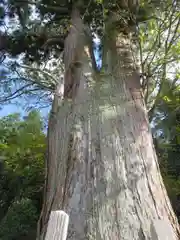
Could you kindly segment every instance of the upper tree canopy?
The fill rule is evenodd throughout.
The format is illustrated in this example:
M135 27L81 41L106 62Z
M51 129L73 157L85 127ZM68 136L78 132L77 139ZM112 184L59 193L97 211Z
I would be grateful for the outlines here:
M152 9L162 10L166 10L169 1L160 3L157 1L151 1L147 3L144 1L139 2L138 0L124 1L126 0L112 1L90 0L81 1L83 0L73 1L66 0L57 1L43 0L39 1L15 0L9 0L7 4L5 0L1 5L1 16L2 22L0 23L4 26L5 17L16 21L10 34L7 29L5 36L5 38L3 33L1 44L1 48L9 51L13 57L24 52L27 58L32 61L40 61L48 54L50 50L43 45L51 43L51 51L53 45L56 51L62 51L64 40L68 33L70 25L70 16L72 8L74 5L78 6L82 17L85 23L91 27L92 33L96 33L101 39L105 33L104 30L104 22L109 19L110 15L114 14L118 16L114 27L118 27L121 32L131 25L137 25L140 23L155 17L156 12Z
M154 101L154 95L160 97L160 93L157 94L157 89L161 90L164 80L170 78L176 82L179 77L179 72L176 66L179 62L180 50L179 25L180 21L179 12L179 2L174 0L158 1L154 0L148 1L143 0L139 1L114 0L110 1L103 0L67 1L63 0L59 1L44 0L38 1L16 0L10 0L6 1L1 1L0 7L1 25L1 33L0 44L2 68L6 62L6 71L10 69L15 77L13 80L21 79L20 84L14 91L10 80L13 76L7 78L7 81L2 81L0 86L3 90L2 96L0 102L11 100L10 96L17 97L22 92L25 94L33 91L33 89L43 90L45 98L49 96L49 93L53 92L56 84L59 80L59 76L62 71L63 61L62 56L64 45L64 40L68 33L70 26L70 14L74 5L78 6L80 12L85 24L89 26L91 30L92 37L96 34L101 41L99 53L103 47L103 40L107 33L105 30L105 24L111 20L112 15L116 16L116 20L113 24L113 30L117 29L127 35L133 25L136 30L135 39L139 46L139 52L141 68L141 72L147 76L143 78L142 88L144 89L149 110L153 107ZM18 66L13 62L17 60L17 56L21 56L22 62L26 65L25 71L21 71L25 66ZM4 96L4 86L9 84L8 93ZM7 67L8 60L6 56L14 57L10 64ZM50 61L52 62L51 69L45 64ZM24 91L24 89L29 89L28 83L32 83L30 91ZM173 69L174 73L168 74Z

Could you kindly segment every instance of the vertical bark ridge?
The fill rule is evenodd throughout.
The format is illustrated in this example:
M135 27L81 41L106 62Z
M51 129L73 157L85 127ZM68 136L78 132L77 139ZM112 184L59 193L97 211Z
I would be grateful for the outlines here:
M138 97L137 91L137 84L135 88L132 80L135 82L136 79L129 79L129 84L127 76L124 80L127 87L127 92L129 92L134 103L137 113L135 113L134 109L129 108L130 112L131 112L132 116L137 116L137 114L142 117L138 121L146 128L139 128L136 130L140 131L138 136L137 132L134 137L136 138L136 142L140 139L139 146L139 153L141 153L141 157L143 161L144 171L146 175L148 186L149 191L151 195L157 214L156 219L158 216L162 219L171 217L170 219L170 223L175 222L174 228L178 227L177 219L173 213L169 200L167 202L167 194L164 187L160 173L159 169L156 155L154 150L152 138L150 130L148 126L147 112L145 106L144 102L142 97ZM137 118L133 125L137 128ZM152 169L151 173L149 173L149 168L151 167ZM169 208L168 215L165 211ZM164 201L164 196L166 196L166 201ZM119 69L119 75L122 73ZM122 58L120 54L120 62ZM149 144L148 148L146 144ZM127 94L127 99L129 98ZM151 158L152 162L151 160L147 158Z
M88 104L89 100L89 92L87 84L87 79L82 72L80 79L80 84L77 93L77 95L73 103L73 126L71 132L73 136L72 147L69 151L71 158L68 164L70 164L67 178L67 182L63 202L63 206L61 205L57 194L57 197L56 195L57 203L59 202L59 204L55 204L55 208L63 208L66 212L70 214L71 218L70 224L75 222L79 227L75 227L76 231L76 235L78 235L78 228L84 227L84 220L83 216L85 216L83 212L83 207L80 211L79 206L83 205L84 200L81 196L81 191L85 191L85 186L82 186L86 178L88 181L89 175L87 171L86 173L86 168L90 168L90 164L88 167L88 159L90 154L89 147L89 137L88 133L89 127L89 108ZM87 66L88 62L84 68L91 73L91 68ZM69 235L73 236L73 231L69 230ZM59 148L59 154L61 154L62 148ZM59 189L63 186L59 184ZM59 179L60 179L60 173L58 173ZM59 159L63 159L61 155ZM66 155L69 152L65 151ZM61 174L63 174L62 170Z
M68 114L71 112L72 106L71 102L64 102L64 104L54 120L50 123L48 133L49 134L48 138L49 142L48 147L48 165L47 174L48 178L46 181L46 197L44 200L44 206L42 210L42 219L43 229L41 229L41 235L42 233L41 239L44 239L46 231L47 225L49 219L50 211L57 209L55 205L57 201L57 195L59 199L58 202L62 203L64 180L65 182L65 175L64 175L66 168L66 154L68 150L69 139L72 126L72 121L73 117L72 114ZM63 151L59 152L59 147ZM50 116L51 121L53 116ZM61 182L61 185L58 183Z
M64 83L64 99L63 104L60 109L58 98L59 100L59 96L55 96L49 121L48 138L48 154L47 158L48 160L46 186L46 196L44 200L45 201L41 216L42 220L42 224L45 228L40 231L44 233L42 238L44 238L46 227L49 217L50 211L56 209L63 208L67 193L67 188L69 173L73 167L74 155L76 159L78 157L73 152L73 148L78 148L78 144L76 143L77 135L76 137L77 130L74 132L73 126L75 125L76 114L75 99L82 73L82 61L85 42L84 25L78 9L75 6L72 11L71 21L72 25L69 33L65 41L64 61L65 65ZM70 102L67 98L71 98ZM76 65L80 63L80 65Z

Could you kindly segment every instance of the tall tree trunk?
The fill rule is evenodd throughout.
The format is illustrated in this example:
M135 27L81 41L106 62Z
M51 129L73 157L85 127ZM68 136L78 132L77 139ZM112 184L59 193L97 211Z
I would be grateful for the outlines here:
M105 61L108 65L105 75L94 76L94 81L87 82L88 77L83 76L89 71L93 77L92 71L88 64L86 56L84 56L84 74L81 74L79 87L75 99L70 102L65 102L56 115L56 121L53 125L54 129L49 137L51 147L48 180L43 220L44 227L48 219L49 210L60 209L66 211L70 216L70 223L68 235L68 239L79 240L83 239L104 240L118 239L129 240L146 240L151 239L151 233L150 226L154 219L165 219L173 226L175 233L179 234L178 222L173 212L162 180L152 139L146 108L140 87L139 76L132 55L130 35L115 34L107 44Z

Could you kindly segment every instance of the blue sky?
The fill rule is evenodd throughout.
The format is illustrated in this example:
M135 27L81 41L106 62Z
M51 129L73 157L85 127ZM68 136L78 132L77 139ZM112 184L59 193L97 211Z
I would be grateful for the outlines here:
M6 116L13 113L18 112L16 113L21 113L22 115L26 115L27 113L27 111L19 104L18 105L14 104L8 104L4 106L0 109L0 117ZM95 47L94 51L96 60L99 67L101 66L101 59L99 59L98 54L99 56L98 51L98 46L100 43L99 39L97 37L94 39ZM42 117L46 117L49 112L50 108L42 108L44 109L40 109L40 110ZM20 103L21 100L22 102L22 98L19 102ZM18 102L18 99L15 100Z
M0 108L0 117L3 117L16 112L17 113L21 113L22 116L27 115L28 112L22 107L18 105L11 104L7 104L9 105L5 105L1 110ZM40 114L41 112L42 117L46 117L49 112L50 109L48 107L46 108L40 109Z
M0 111L0 117L1 117L11 114L15 112L22 112L23 116L24 115L23 111L24 112L22 108L18 106L12 105L6 105L8 106L4 106Z

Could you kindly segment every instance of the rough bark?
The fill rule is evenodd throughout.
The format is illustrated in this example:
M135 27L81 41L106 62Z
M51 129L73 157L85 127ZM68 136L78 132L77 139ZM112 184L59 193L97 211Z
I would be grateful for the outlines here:
M127 240L151 240L151 223L157 219L163 219L173 226L175 233L179 235L179 227L168 198L161 176L153 143L145 104L141 92L138 73L132 57L130 38L117 34L107 46L111 46L107 51L106 61L108 65L105 75L100 77L93 83L92 79L89 84L85 75L88 71L93 76L85 55L83 72L80 77L80 82L76 97L73 102L65 102L56 115L56 121L53 125L53 131L49 137L50 144L51 161L49 165L48 182L45 205L43 225L47 222L49 210L63 210L70 215L70 223L68 235L68 239L79 240L89 239L104 240L116 239ZM107 61L111 57L113 64Z
M172 209L165 189L162 181L155 151L153 145L151 133L149 126L146 109L140 89L139 79L134 69L129 64L129 60L125 61L125 57L121 50L117 50L118 54L116 59L117 65L110 76L96 86L95 90L90 95L90 105L87 104L85 110L79 108L79 119L83 118L80 125L79 131L76 129L78 137L78 144L76 148L76 160L68 178L68 182L64 210L70 214L70 222L69 235L68 239L95 239L99 240L103 239L108 240L113 239L134 240L151 239L151 223L156 219L164 219L174 226L176 234L179 230L177 221ZM117 43L124 49L128 44L128 40L121 41L121 44L117 38ZM89 113L87 116L87 109L89 109ZM125 65L128 62L128 69Z
M84 36L84 25L79 12L77 8L74 8L72 12L71 21L72 26L70 28L69 34L65 40L64 57L65 72L64 81L65 82L64 87L64 97L67 98L73 99L76 95L78 86L79 86L79 74L77 75L79 71L78 67L80 68L82 64L82 56L84 48L83 49L85 37Z

